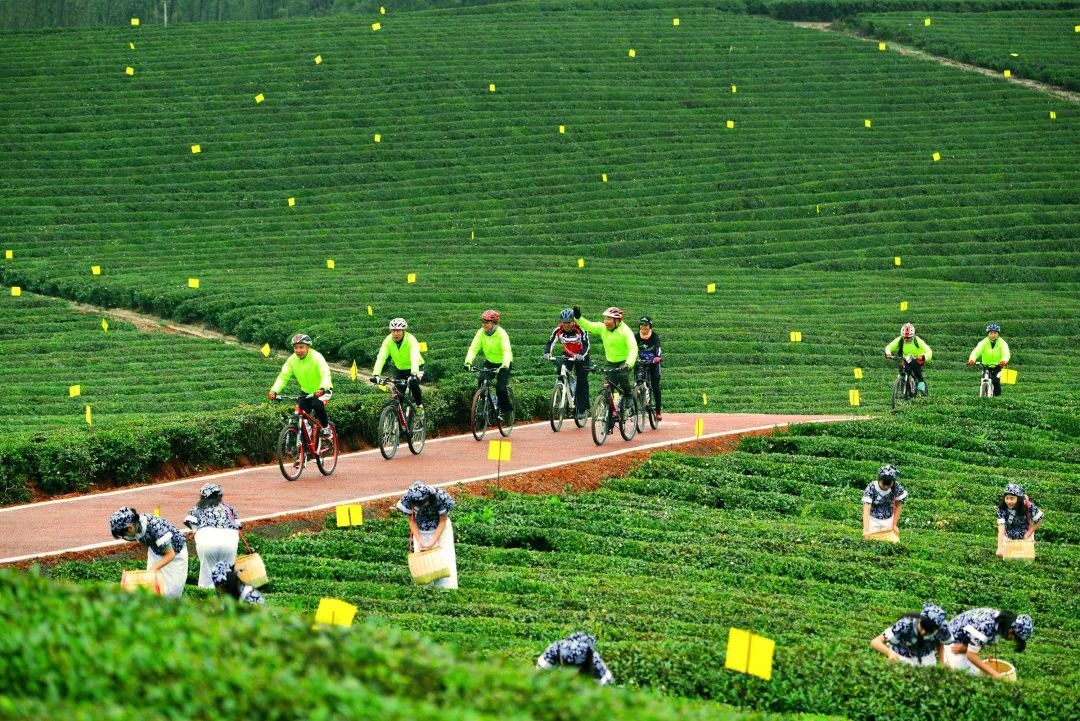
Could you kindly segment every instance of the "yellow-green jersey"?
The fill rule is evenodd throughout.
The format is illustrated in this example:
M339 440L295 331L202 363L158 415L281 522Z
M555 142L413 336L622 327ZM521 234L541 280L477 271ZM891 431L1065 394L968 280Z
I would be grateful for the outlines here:
M482 328L477 331L468 350L465 360L465 365L471 365L478 353L482 353L488 362L499 365L508 366L512 363L513 358L510 341L507 332L500 326L495 326L494 330L489 336Z
M991 366L1009 362L1011 357L1009 347L1005 340L999 336L994 342L987 337L981 340L976 346L969 356L969 361L978 361L984 365Z
M631 366L635 363L638 357L638 344L634 333L624 322L620 322L614 329L609 331L603 322L589 321L582 317L577 322L581 327L590 332L599 334L604 348L605 358L611 364L625 363Z
M405 332L400 343L394 341L392 333L386 336L379 350L373 369L373 375L381 375L387 359L391 360L397 370L407 370L414 375L418 374L420 368L424 362L419 349L419 343L412 334Z
M910 341L905 341L902 336L897 336L885 349L886 354L898 355L904 357L911 355L917 357L924 356L927 363L931 360L933 353L932 349L920 338L916 336Z
M270 391L277 394L284 388L291 378L295 377L302 391L307 394L312 394L321 389L329 390L333 388L329 366L322 355L313 349L309 349L305 357L301 360L295 353L286 360Z

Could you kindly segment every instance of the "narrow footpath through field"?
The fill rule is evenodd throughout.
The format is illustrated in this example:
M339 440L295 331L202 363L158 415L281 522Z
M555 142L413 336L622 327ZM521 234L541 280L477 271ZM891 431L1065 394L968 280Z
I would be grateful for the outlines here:
M39 557L122 545L109 535L108 518L120 506L132 506L143 513L159 508L161 515L178 526L197 499L200 485L211 481L221 484L226 498L248 522L324 510L343 503L365 503L403 492L416 479L436 485L478 482L522 474L695 441L695 421L700 418L704 424L702 440L772 429L793 423L850 420L851 416L744 414L667 414L659 429L643 432L630 442L623 441L616 431L603 447L594 446L588 426L580 430L568 421L560 433L553 433L546 421L516 427L511 437L511 459L499 467L487 458L488 440L502 439L494 428L480 444L468 434L430 440L420 456L412 456L403 444L394 459L386 462L376 449L341 456L335 474L323 478L312 463L297 482L286 482L276 465L248 468L198 477L0 509L0 563L13 563Z

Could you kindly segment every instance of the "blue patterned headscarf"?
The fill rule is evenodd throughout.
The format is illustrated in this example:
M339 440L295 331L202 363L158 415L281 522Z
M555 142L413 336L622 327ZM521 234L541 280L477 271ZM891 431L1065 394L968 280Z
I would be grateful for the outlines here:
M585 662L587 655L590 650L594 649L596 642L595 638L583 632L576 632L560 643L560 656L565 663L579 666Z
M216 563L211 572L211 579L215 586L224 584L226 581L229 573L232 569L232 565L225 561L221 561Z
M1019 498L1025 495L1024 487L1019 484L1014 483L1010 483L1006 485L1005 494L1008 495L1013 495Z
M1017 638L1025 642L1031 638L1034 629L1033 620L1030 615L1022 614L1017 616L1012 626Z
M928 625L933 625L935 629L942 628L946 623L946 615L944 610L940 607L932 603L926 603L921 612L920 617L928 623Z
M879 468L878 473L878 479L885 480L895 481L900 474L900 470L893 465L889 464Z
M114 537L119 537L123 535L131 524L137 522L137 516L134 509L129 507L122 507L112 514L110 521L111 532Z

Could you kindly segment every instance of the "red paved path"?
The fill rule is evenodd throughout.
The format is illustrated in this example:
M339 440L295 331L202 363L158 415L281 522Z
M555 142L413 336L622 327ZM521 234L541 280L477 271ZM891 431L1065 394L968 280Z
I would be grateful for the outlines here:
M421 456L412 456L403 442L394 459L386 462L376 449L341 456L334 476L324 478L311 463L297 482L286 482L276 465L249 468L182 480L0 509L0 564L41 556L120 545L109 533L108 518L118 507L129 505L144 513L159 507L163 516L178 526L198 497L200 485L212 481L222 484L226 500L248 521L330 508L341 503L363 502L403 492L414 479L441 485L495 478L496 464L487 460L487 441L502 438L493 428L480 444L469 435L429 440ZM616 429L603 447L594 446L588 426L580 430L569 420L556 435L546 422L516 427L512 435L512 460L502 464L501 473L505 476L694 440L694 420L704 418L704 439L803 422L845 421L852 417L747 414L666 414L660 429L644 431L631 442L624 442Z

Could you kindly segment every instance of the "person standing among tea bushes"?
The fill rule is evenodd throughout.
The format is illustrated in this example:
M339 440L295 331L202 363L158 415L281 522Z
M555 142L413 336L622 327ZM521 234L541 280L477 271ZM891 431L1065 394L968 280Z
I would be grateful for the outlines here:
M998 533L997 556L1003 556L1005 540L1034 540L1034 534L1041 523L1044 515L1040 508L1031 502L1021 485L1009 482L999 503L997 514Z
M965 670L975 675L985 674L995 677L1003 676L979 656L979 652L984 646L994 643L1001 637L1016 641L1016 652L1023 652L1033 633L1033 619L1027 614L1017 615L1011 612L990 608L978 608L961 613L949 622L949 631L953 639L953 644L945 649L944 657L946 666L958 670Z
M231 565L236 559L239 530L242 526L233 508L222 501L222 489L220 485L208 482L201 487L199 500L184 521L184 525L193 530L197 553L200 563L199 588L213 588L211 569L219 562L225 562Z
M448 514L455 504L453 498L445 491L417 481L412 484L399 502L395 505L395 509L408 516L410 529L410 544L414 553L435 548L445 549L450 564L451 572L449 576L433 581L432 585L442 588L454 589L458 588L458 582L453 527Z
M916 666L932 666L938 663L944 664L945 645L952 642L944 610L935 604L926 603L920 613L906 614L871 642L871 648L886 656L889 661L898 661Z
M900 471L894 465L884 465L878 471L878 479L867 486L862 497L863 511L863 535L865 539L873 533L884 531L891 531L899 535L898 524L904 502L908 496L907 490L897 481Z
M110 517L110 526L113 537L127 541L140 543L147 548L147 571L160 571L164 588L163 595L167 597L176 598L182 595L188 572L188 554L185 537L178 529L165 519L147 514L138 514L132 507L121 507Z
M545 670L560 666L568 666L576 668L580 674L592 677L601 687L612 682L613 678L611 673L596 650L596 638L582 632L577 632L564 639L552 643L539 657L536 664L538 669Z

